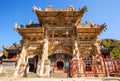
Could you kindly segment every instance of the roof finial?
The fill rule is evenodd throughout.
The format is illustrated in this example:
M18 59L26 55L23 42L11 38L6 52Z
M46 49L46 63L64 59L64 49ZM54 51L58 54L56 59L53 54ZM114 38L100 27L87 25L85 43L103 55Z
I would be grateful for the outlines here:
M28 24L26 25L30 25L34 23L33 20L29 20Z
M21 27L19 25L16 21L16 23L13 24L15 25L13 25L15 30L18 30L16 29Z
M45 11L50 11L48 10L52 9L52 5L48 5L45 9Z
M71 5L67 5L69 6L67 7L73 11L76 9Z
M41 11L41 8L39 7L33 6L32 8L34 12L39 11Z

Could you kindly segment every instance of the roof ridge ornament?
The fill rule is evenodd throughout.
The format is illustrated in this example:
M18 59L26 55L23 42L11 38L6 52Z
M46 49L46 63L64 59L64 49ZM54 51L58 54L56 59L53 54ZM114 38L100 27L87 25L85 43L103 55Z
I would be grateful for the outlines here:
M90 25L92 27L96 26L95 25L91 20L85 22Z
M34 24L33 20L29 20L27 24L28 25Z
M41 11L41 8L39 7L33 6L32 8L34 12L39 11Z
M48 11L52 9L52 5L48 5L44 10L44 11Z
M68 5L68 7L66 8L54 8L50 5L49 5L43 10L46 11L75 11L75 9L72 5Z
M13 24L15 25L13 25L15 30L16 30L21 27L19 25L16 21L16 23Z
M68 8L74 11L76 10L75 7L71 6L73 5L68 5Z
M100 24L102 25L98 24L94 24L91 20L87 21L84 23L88 25L91 27L101 27L106 29L104 30L108 29L105 27L107 26L106 23Z

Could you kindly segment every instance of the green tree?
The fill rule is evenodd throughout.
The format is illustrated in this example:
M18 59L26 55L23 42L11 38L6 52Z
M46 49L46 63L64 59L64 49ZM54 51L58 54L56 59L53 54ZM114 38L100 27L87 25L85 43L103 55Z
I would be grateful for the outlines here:
M6 58L8 57L8 52L5 50L3 50L3 53Z
M114 47L112 51L110 53L112 58L116 59L120 59L120 40L110 39L103 39L102 38L101 43L107 47Z

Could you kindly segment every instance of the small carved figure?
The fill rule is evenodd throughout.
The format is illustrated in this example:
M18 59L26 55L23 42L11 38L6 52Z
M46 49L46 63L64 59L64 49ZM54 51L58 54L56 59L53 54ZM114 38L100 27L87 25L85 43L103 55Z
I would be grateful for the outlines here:
M71 5L67 5L69 6L67 7L73 11L76 9Z
M52 7L53 6L49 5L45 8L45 11L50 11L48 10L52 9Z

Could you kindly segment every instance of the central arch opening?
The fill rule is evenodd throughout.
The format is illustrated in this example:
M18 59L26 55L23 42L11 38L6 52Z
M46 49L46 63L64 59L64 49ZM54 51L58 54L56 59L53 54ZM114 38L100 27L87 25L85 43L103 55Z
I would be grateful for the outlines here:
M64 64L62 61L58 61L57 64L58 71L59 70L63 70Z

